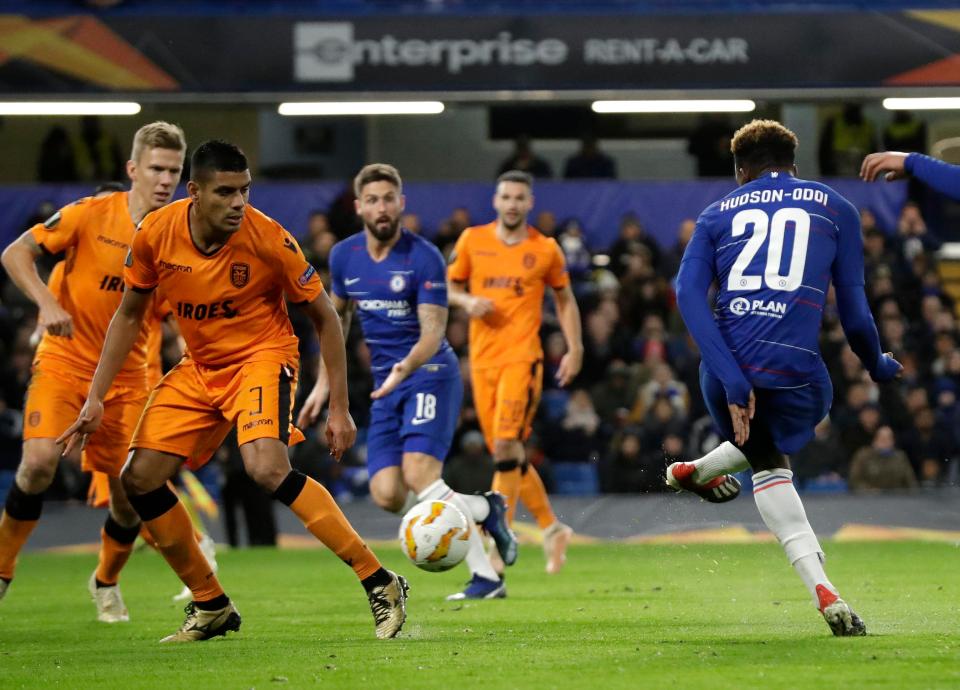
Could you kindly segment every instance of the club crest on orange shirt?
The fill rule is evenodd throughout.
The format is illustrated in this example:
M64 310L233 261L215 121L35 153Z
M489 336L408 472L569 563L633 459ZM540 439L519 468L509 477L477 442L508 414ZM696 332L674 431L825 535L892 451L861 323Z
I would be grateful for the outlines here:
M247 285L250 275L250 266L246 263L232 263L230 269L230 276L231 284L237 288L241 288Z
M523 255L522 261L524 268L529 269L533 268L536 263L536 258L534 254L528 252Z

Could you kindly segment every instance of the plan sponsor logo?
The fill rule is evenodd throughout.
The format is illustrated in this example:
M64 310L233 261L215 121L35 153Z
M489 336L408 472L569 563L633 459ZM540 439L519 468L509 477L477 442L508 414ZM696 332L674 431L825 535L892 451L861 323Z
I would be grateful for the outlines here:
M767 301L759 299L749 300L742 297L737 297L731 301L728 307L730 312L737 316L751 315L781 319L786 314L787 304L783 302L773 301L774 300Z

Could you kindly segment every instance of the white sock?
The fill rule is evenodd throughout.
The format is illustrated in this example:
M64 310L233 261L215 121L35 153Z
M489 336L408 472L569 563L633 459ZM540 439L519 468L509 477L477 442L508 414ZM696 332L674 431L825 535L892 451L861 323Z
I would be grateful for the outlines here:
M762 519L768 528L777 538L786 553L789 561L794 567L813 598L815 605L819 607L819 600L816 590L817 585L822 585L836 593L823 568L823 551L808 521L800 498L792 482L793 472L787 469L755 472L753 476L754 498Z
M479 524L489 516L489 503L485 497L478 495L471 495L456 493L447 485L443 479L439 479L432 484L425 488L417 497L419 501L430 500L442 500L454 502L467 518ZM455 501L453 497L457 497L459 503Z
M477 522L486 518L489 511L489 505L483 496L469 496L455 492L440 478L421 492L417 497L419 501L430 500L442 500L450 502L462 512L469 522ZM479 532L474 524L470 524L470 534L465 562L471 573L489 580L499 581L499 577L487 558ZM479 509L478 502L482 502L483 517L478 519L474 509Z
M725 442L696 461L692 461L696 469L693 475L693 481L702 484L722 475L739 472L750 468L746 457L739 448L730 442Z
M821 553L809 554L800 558L793 564L796 571L801 578L813 598L815 607L819 608L819 597L817 591L817 586L821 585L827 588L834 594L838 594L837 590L828 579L823 567L825 556Z

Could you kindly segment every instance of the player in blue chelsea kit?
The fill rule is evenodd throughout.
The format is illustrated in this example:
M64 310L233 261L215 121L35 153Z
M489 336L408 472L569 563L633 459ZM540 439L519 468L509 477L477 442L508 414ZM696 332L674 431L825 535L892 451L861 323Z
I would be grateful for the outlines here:
M667 483L676 490L689 490L712 502L731 500L741 489L732 473L752 467L755 500L764 523L776 536L835 636L866 635L865 625L838 594L823 570L823 550L810 526L793 483L788 456L800 450L814 436L814 427L828 414L833 389L818 346L822 310L832 281L841 322L850 346L876 382L888 381L898 376L902 366L888 354L883 353L864 290L863 246L857 209L830 187L795 177L796 135L777 122L757 119L736 132L731 144L739 187L701 213L693 236L685 251L677 278L677 298L682 317L701 350L701 387L708 410L726 442L697 461L672 463L667 470ZM712 314L706 297L713 281L719 286Z
M442 463L450 448L460 412L463 390L458 359L445 338L448 311L445 261L434 245L399 226L405 203L400 176L394 167L380 163L365 166L355 178L356 208L366 229L336 244L330 253L331 296L347 333L353 310L358 311L365 340L369 348L375 388L367 441L367 459L372 499L382 508L402 515L421 500L443 500L453 503L472 522L481 524L491 535L504 562L513 564L517 555L517 542L506 522L506 506L501 494L466 495L453 492L441 477ZM500 580L487 559L478 530L473 528L465 561L473 574L492 581ZM312 424L326 399L326 377L322 372L301 413L301 421Z

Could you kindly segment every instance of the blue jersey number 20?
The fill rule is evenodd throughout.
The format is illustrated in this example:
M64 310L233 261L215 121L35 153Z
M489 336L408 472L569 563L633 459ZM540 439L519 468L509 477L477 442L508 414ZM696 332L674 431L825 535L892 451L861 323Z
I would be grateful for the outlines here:
M736 238L744 234L748 226L753 226L753 233L741 251L731 269L727 283L727 291L746 291L759 290L764 283L770 290L793 291L798 289L802 282L806 260L810 226L810 215L801 208L781 208L775 212L772 218L762 209L747 209L736 214L732 220L732 236ZM786 276L780 273L787 223L794 223L794 241L788 270ZM768 240L767 259L763 276L745 274L752 260Z

